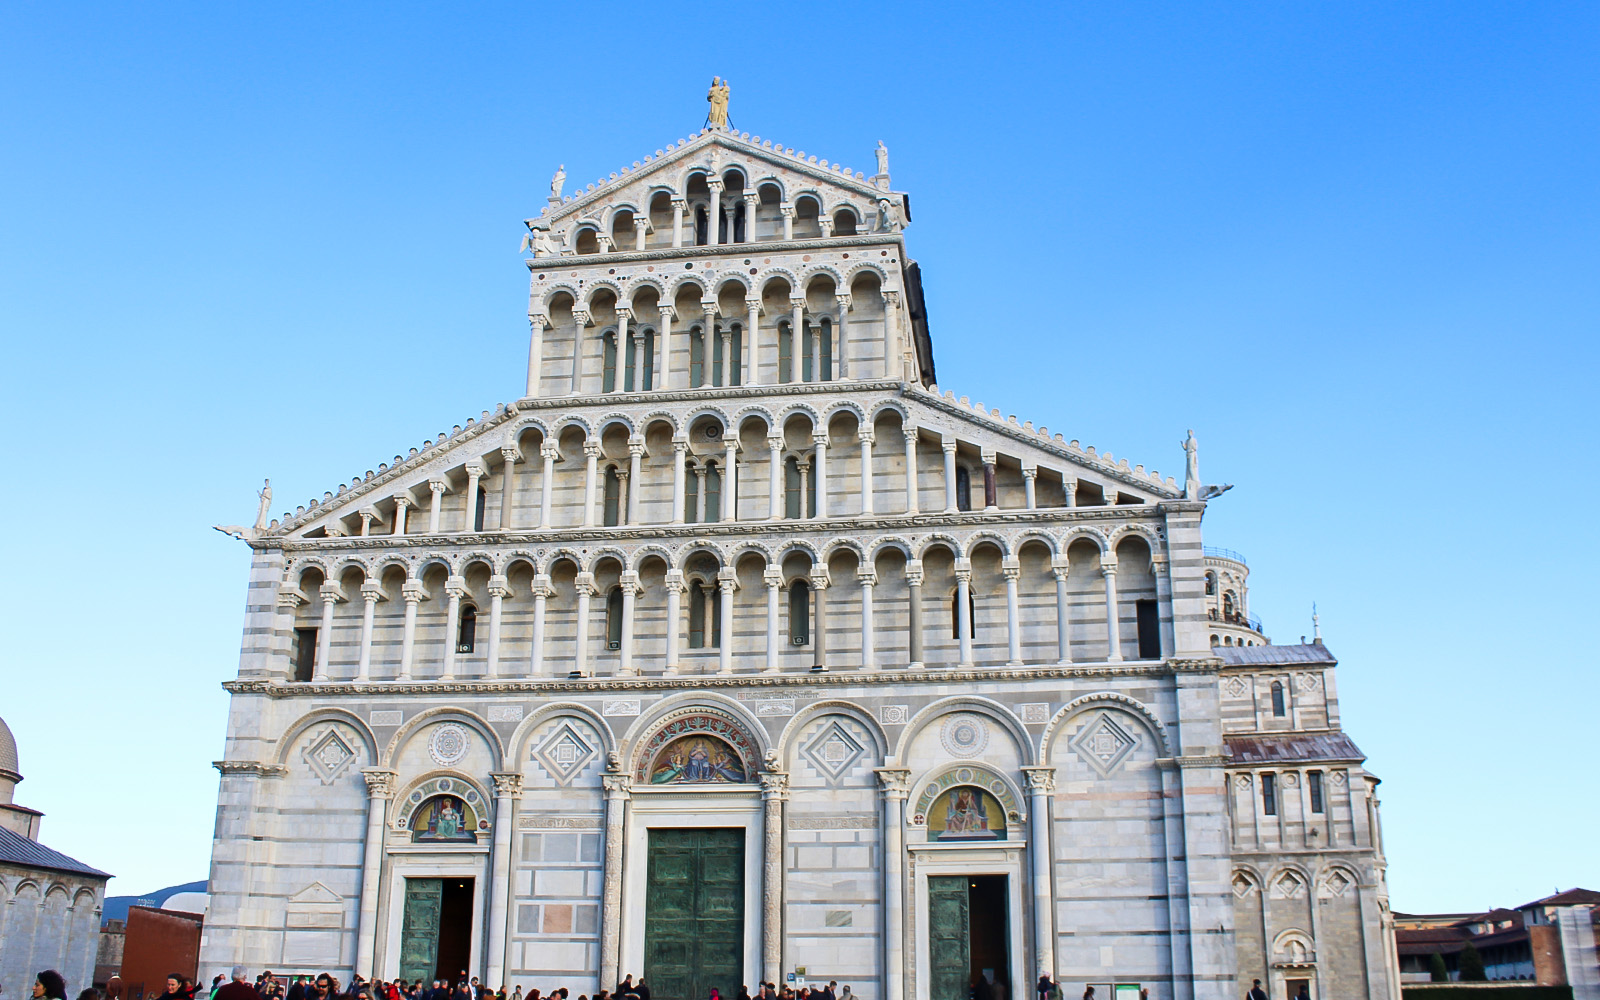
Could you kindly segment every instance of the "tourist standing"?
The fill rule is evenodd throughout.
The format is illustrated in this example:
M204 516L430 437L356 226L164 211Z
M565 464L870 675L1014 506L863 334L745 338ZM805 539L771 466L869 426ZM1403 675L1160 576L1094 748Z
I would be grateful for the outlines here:
M66 986L64 979L58 971L47 969L37 974L33 990L33 997L37 1000L66 1000L65 990Z

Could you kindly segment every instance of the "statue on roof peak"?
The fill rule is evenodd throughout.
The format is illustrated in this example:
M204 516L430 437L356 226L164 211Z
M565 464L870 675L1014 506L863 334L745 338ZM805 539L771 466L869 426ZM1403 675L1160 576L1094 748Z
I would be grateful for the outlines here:
M708 125L716 129L726 129L728 125L728 113L730 90L728 83L719 77L715 77L706 97L710 107L707 118Z
M558 169L552 177L550 188L550 201L554 203L559 203L561 199L566 177L566 173L564 169L564 164L560 164Z

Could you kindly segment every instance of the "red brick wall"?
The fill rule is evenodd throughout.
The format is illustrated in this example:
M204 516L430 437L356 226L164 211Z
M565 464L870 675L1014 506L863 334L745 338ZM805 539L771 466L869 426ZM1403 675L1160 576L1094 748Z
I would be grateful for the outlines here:
M129 911L125 934L121 976L125 986L124 996L129 1000L159 996L164 992L166 976L174 972L196 977L202 922L201 915L134 906Z

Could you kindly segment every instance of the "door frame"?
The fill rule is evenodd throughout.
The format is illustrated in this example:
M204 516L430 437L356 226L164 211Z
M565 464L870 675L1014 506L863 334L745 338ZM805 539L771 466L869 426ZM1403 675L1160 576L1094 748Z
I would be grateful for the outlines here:
M744 891L743 982L752 983L761 975L761 966L763 807L758 786L736 786L712 792L700 788L690 793L664 789L641 790L636 786L632 794L624 837L624 865L618 975L643 975L648 875L649 829L744 828Z
M990 846L976 847L966 844L931 844L909 845L908 853L915 876L912 888L914 931L911 942L915 979L914 1000L930 1000L931 966L928 932L930 919L928 881L931 876L999 875L1006 877L1009 961L1008 984L1012 998L1032 995L1032 981L1025 974L1031 949L1022 895L1029 884L1024 878L1023 866L1027 847L1026 841L1016 840Z
M382 953L377 965L383 969L382 978L392 980L398 976L405 892L404 880L408 877L473 878L473 894L469 975L483 976L484 944L483 940L486 918L489 849L487 845L468 845L460 847L441 849L432 846L419 851L393 846L386 850L387 913L380 915L378 925L385 928Z

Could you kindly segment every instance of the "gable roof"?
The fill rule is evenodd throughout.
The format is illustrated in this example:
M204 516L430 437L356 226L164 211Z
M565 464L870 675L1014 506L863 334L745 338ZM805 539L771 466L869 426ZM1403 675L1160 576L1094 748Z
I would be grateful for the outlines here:
M1337 659L1321 642L1301 644L1242 646L1220 646L1212 649L1212 653L1222 659L1224 667L1235 666L1306 665L1336 665Z
M792 148L742 132L706 129L634 161L631 167L626 165L571 195L565 195L559 204L547 205L538 218L526 220L530 227L544 228L554 224L578 220L589 209L612 198L623 188L637 184L642 178L676 176L697 166L719 169L722 165L711 162L712 150L727 150L746 158L806 175L819 182L838 187L859 197L875 199L889 195L887 188L879 186L862 171L853 170ZM752 185L761 178L751 177Z
M1232 754L1232 763L1238 764L1363 761L1365 756L1347 735L1341 732L1268 735L1224 735L1224 742Z
M1537 906L1560 906L1593 905L1600 904L1600 892L1581 888L1573 888L1523 905L1521 909Z
M111 875L87 865L6 828L0 826L0 862L26 867L58 871L109 879Z

